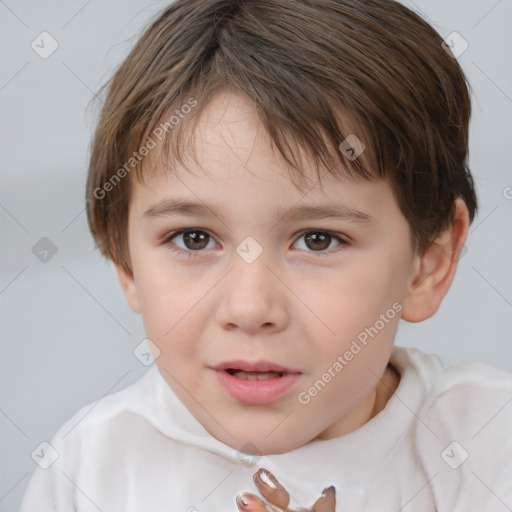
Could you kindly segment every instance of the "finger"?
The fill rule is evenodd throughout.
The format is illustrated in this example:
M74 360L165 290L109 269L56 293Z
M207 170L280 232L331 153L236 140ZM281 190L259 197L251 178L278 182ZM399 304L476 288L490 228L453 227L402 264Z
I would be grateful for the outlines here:
M268 512L265 503L258 497L252 494L248 493L240 493L236 498L236 503L240 512Z
M312 512L335 512L336 503L335 492L335 487L331 486L323 490L322 495L315 503L312 508Z
M284 487L280 484L272 473L264 468L260 468L254 475L254 481L259 491L268 502L286 511L290 501L290 496Z

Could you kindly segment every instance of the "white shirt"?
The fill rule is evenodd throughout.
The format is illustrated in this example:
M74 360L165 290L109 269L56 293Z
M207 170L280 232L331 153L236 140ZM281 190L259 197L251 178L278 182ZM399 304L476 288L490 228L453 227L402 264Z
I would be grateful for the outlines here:
M24 497L22 512L99 512L238 512L234 498L241 492L258 493L251 478L260 466L269 469L292 495L292 505L311 506L326 486L335 485L338 511L347 512L502 512L512 510L512 374L478 363L466 363L444 367L437 356L424 354L417 349L394 347L390 361L402 376L399 386L382 411L359 429L339 438L313 441L289 453L259 457L242 454L211 436L179 400L154 366L134 384L80 410L60 428L40 457L42 466L52 463L47 469L36 468Z

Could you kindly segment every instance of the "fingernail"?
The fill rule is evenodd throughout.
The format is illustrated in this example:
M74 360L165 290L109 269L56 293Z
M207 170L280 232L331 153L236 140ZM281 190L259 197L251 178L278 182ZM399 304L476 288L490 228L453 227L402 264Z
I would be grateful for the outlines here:
M237 504L239 503L241 506L246 507L250 504L249 503L243 496L243 494L239 494L236 498Z
M264 471L260 472L260 477L263 482L273 489L277 489L277 481L270 472Z

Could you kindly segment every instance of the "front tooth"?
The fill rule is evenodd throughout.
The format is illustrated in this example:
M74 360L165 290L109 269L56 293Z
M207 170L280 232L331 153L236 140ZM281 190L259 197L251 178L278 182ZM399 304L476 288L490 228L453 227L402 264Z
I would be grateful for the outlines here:
M265 380L279 377L282 375L278 372L253 372L237 371L232 375L238 378L248 380Z

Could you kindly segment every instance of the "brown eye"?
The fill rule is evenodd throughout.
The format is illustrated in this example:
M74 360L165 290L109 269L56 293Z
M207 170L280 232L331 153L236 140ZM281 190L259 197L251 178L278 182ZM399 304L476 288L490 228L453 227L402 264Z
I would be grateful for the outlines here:
M306 245L312 249L319 250L324 250L328 248L330 244L331 238L330 234L320 233L310 233L305 236Z
M186 230L181 230L170 235L165 241L168 245L176 246L178 252L197 252L207 248L211 238L209 234L199 229L190 229Z
M188 231L183 234L183 240L187 248L194 250L199 250L205 248L209 239L209 235L203 232L199 231Z
M336 245L343 245L347 243L338 236L324 231L308 231L310 232L303 233L299 240L304 240L304 247L298 247L305 250L308 252L327 252L327 249L331 246L333 241L337 241L339 243Z

